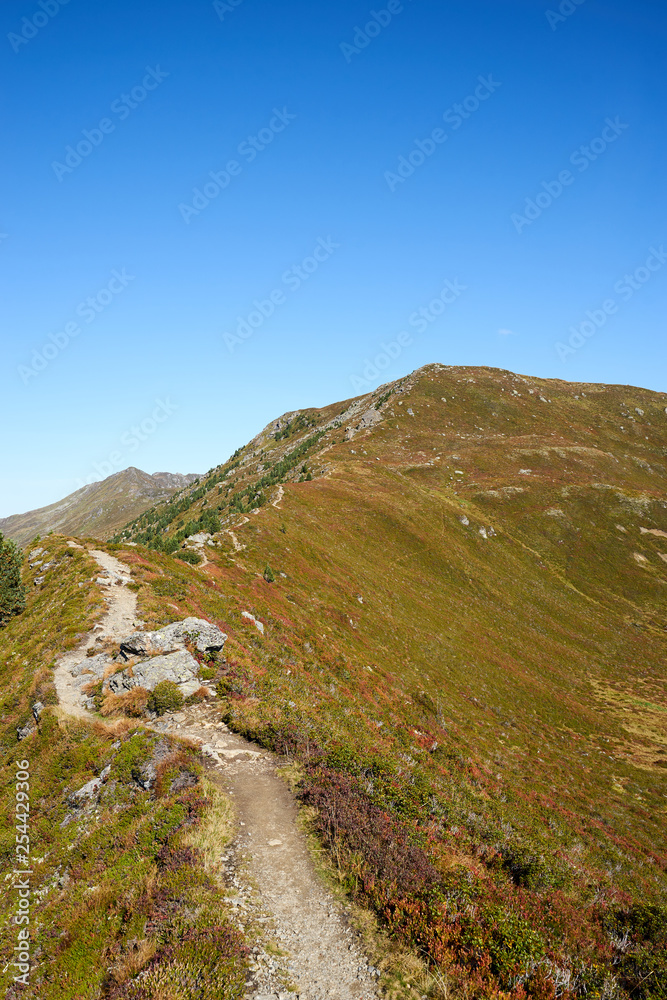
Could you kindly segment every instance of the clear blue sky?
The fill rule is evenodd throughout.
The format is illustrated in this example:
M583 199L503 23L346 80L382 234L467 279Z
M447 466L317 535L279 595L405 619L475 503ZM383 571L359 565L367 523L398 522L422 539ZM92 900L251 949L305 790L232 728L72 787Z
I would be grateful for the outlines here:
M543 0L437 0L306 2L166 0L162 3L5 0L0 8L3 156L0 216L2 469L0 517L55 501L92 475L133 465L152 471L204 472L284 411L348 398L363 391L364 368L388 343L395 356L377 377L366 367L368 389L428 362L498 366L541 376L635 384L665 390L666 191L665 72L667 10L661 0L568 0ZM590 311L597 323L570 341Z

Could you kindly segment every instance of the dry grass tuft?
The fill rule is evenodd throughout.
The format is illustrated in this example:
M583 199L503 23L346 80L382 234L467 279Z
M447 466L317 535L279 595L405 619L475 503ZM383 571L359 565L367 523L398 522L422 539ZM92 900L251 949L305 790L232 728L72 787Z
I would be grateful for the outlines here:
M189 831L183 839L183 843L200 851L203 857L205 870L210 874L216 874L219 869L220 855L233 836L236 824L236 814L232 801L211 781L205 776L202 780L202 789L206 807L201 822L196 828Z
M115 695L109 692L105 696L100 711L102 715L106 717L122 713L136 718L142 716L146 708L150 694L145 688L138 686L122 695Z
M119 985L136 976L154 956L156 951L156 944L154 940L148 939L143 939L131 943L129 950L109 971L112 979Z

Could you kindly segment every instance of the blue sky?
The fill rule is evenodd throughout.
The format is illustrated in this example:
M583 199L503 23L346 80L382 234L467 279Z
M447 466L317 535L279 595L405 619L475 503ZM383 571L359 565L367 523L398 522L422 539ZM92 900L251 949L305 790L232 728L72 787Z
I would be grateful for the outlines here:
M663 97L667 8L656 0L464 0L448 3L431 0L342 0L332 5L262 0L167 0L155 4L4 0L0 12L3 147L0 217L2 465L0 517L53 502L91 478L132 465L151 471L205 472L283 411L349 398L431 361L501 367L540 376L665 388L664 316L667 281L667 162Z

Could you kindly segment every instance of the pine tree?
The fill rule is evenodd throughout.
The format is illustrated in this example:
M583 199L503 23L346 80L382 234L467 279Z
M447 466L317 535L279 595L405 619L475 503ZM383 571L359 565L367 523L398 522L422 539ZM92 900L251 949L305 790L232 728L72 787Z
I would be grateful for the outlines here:
M267 564L264 571L263 577L267 583L275 583L275 577L271 569L270 565Z
M22 560L21 555L15 544L0 533L0 627L4 627L12 616L21 613L25 607L25 588L21 579L21 570Z

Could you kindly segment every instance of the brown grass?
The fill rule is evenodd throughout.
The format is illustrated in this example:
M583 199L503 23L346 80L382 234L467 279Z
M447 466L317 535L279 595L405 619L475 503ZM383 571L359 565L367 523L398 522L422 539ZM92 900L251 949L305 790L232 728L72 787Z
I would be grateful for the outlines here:
M202 778L202 786L206 807L201 824L188 832L183 839L183 843L200 851L203 857L205 870L210 874L218 874L220 864L220 856L226 846L232 839L236 825L236 813L231 801L209 778Z
M115 695L109 692L104 697L100 712L105 717L123 713L136 718L142 716L146 708L150 694L145 688L139 686L121 695Z
M132 943L130 949L109 971L111 978L119 985L134 977L154 957L157 947L154 939L143 939Z

